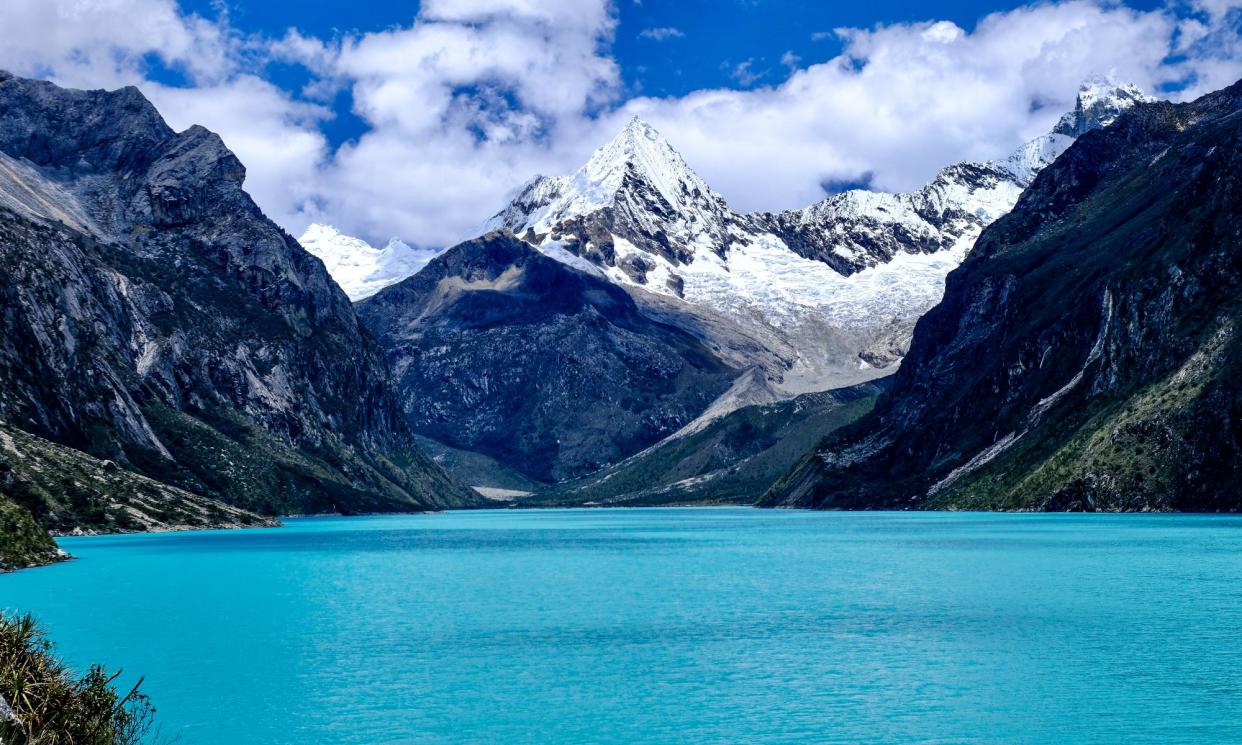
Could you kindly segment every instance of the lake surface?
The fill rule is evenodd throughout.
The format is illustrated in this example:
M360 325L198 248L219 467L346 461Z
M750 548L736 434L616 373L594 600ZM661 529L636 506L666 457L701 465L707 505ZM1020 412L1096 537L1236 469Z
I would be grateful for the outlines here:
M63 539L78 561L0 577L0 607L36 612L73 665L96 661L144 677L166 733L183 743L617 743L854 742L1203 743L1242 742L1242 519L1228 517L774 512L745 509L489 511L420 516L292 519L281 529Z

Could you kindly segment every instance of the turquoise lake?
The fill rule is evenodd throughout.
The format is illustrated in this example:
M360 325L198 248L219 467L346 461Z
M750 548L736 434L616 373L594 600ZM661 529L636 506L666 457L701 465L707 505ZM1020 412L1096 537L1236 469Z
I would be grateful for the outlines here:
M99 662L145 678L165 733L183 743L834 743L1242 743L1242 518L1156 515L1052 515L774 512L738 508L462 512L419 516L291 519L280 529L64 539L76 562L0 576L0 607L36 612L72 665Z

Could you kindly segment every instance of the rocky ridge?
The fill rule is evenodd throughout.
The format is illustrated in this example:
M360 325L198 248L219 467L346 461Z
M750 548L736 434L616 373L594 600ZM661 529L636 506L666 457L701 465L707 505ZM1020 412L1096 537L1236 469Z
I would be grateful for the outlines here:
M482 454L536 482L550 482L583 475L628 456L677 431L693 419L729 386L736 373L690 334L646 316L623 288L550 258L506 232L495 232L452 248L430 262L424 270L358 304L359 315L382 344L409 422L419 434L457 450Z

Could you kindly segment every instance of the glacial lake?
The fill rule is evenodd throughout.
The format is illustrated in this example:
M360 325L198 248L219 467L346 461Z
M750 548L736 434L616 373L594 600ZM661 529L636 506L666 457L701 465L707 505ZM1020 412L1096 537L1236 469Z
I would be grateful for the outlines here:
M1242 518L1209 516L818 513L725 508L465 512L419 516L291 519L280 529L63 539L78 561L0 576L0 607L36 612L72 664L100 662L144 679L165 733L183 743L802 743L1205 743L1242 742Z

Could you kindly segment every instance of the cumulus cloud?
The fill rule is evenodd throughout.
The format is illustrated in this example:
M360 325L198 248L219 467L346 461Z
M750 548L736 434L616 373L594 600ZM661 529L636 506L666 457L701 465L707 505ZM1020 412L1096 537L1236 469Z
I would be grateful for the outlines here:
M830 31L842 49L833 59L781 58L783 82L751 89L719 88L666 98L626 97L610 46L618 25L610 0L427 0L409 26L326 41L292 31L277 39L247 38L223 19L180 14L174 0L7 0L0 7L0 67L80 86L140 85L176 128L198 122L218 131L248 166L248 188L267 211L295 234L312 220L324 220L377 243L396 235L415 245L443 245L465 237L533 174L571 171L636 113L660 127L697 170L739 209L777 209L808 205L833 184L865 182L890 191L917 187L950 161L998 157L1050 127L1072 103L1079 82L1092 73L1104 73L1180 99L1221 87L1241 77L1240 0L1178 0L1177 7L1138 11L1109 0L1062 0L991 14L968 30L945 20ZM366 131L333 151L319 129L331 112L321 103L347 89ZM262 77L263 61L274 59L305 66L313 82L301 91L284 91ZM150 79L151 60L185 75L184 86L160 85ZM762 82L750 61L726 67L743 88ZM671 30L652 28L639 34L673 39Z
M236 38L232 38L225 27L201 17L181 14L175 3L168 0L8 0L0 5L0 63L26 74L52 76L71 85L118 86L140 79L148 64L147 55L155 55L166 65L179 67L196 81L216 81L234 67L238 50Z
M884 190L907 190L926 182L943 165L960 160L996 158L1050 128L1061 113L1072 107L1079 82L1095 71L1180 99L1223 86L1241 76L1236 29L1228 30L1228 13L1200 20L1216 39L1174 57L1183 20L1168 11L1141 12L1113 4L1075 1L1031 6L986 17L971 32L945 21L835 31L844 48L839 56L794 72L783 84L749 91L707 90L675 98L637 98L622 105L625 114L638 113L662 130L700 173L738 208L774 210L809 203L823 195L822 183L865 180Z
M568 154L592 112L613 102L620 88L618 65L603 52L616 24L607 1L473 0L466 2L424 4L421 16L412 27L367 35L344 43L336 63L336 74L350 81L356 111L372 128L359 141L342 147L325 173L321 216L374 239L393 234L418 245L436 245L464 238L492 212L502 206L506 194L536 171L569 166Z

